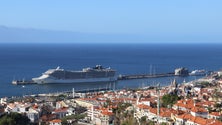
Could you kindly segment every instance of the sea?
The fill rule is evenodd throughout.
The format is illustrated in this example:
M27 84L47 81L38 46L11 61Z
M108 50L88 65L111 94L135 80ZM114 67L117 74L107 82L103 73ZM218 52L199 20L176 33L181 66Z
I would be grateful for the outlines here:
M53 93L76 90L88 90L100 88L110 88L114 90L126 88L139 88L149 86L155 86L159 84L163 86L169 85L175 78L178 83L186 82L200 78L200 76L174 77L167 77L143 79L125 80L118 81L114 84L108 83L92 83L70 84L45 84L41 85L37 84L29 85L12 85L12 80L30 80L34 77L38 77L47 70L58 67L69 70L82 70L82 68L93 67L98 64L106 67L110 67L116 70L116 76L121 75L144 74L150 74L174 72L175 69L181 67L186 67L191 71L197 69L203 69L207 71L217 71L222 69L222 44L134 44L98 44L100 43L90 44L48 44L44 43L34 44L23 43L17 44L1 44L0 46L0 97L7 97L29 95L45 93Z

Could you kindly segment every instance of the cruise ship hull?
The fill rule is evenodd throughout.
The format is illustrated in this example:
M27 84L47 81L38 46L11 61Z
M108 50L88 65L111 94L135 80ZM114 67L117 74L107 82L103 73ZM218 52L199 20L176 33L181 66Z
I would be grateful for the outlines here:
M46 79L33 79L35 83L36 82L38 84L47 84L62 83L89 83L104 82L112 82L117 80L113 78L96 78L80 79L52 79L48 78Z

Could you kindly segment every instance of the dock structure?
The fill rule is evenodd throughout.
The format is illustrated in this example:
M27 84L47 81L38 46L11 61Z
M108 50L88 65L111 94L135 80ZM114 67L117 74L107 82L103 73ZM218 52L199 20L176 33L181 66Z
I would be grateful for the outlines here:
M112 88L94 88L92 89L85 89L79 90L75 90L75 93L87 93L90 92L88 93L93 92L108 91L113 90ZM69 93L73 93L70 91L66 92Z
M160 74L143 74L129 75L122 75L118 76L117 80L125 80L136 79L151 78L167 77L171 77L176 75L173 73L162 73Z
M37 84L37 83L32 80L13 80L12 83L14 85L24 85Z
M57 92L52 92L47 94L43 94L39 93L40 94L35 94L32 96L37 96L35 95L40 96L58 96L62 94L68 94L72 97L74 98L75 97L80 93L93 93L98 92L109 91L113 91L113 88L99 88L85 89L76 90L73 88L72 90ZM28 96L27 94L26 96Z

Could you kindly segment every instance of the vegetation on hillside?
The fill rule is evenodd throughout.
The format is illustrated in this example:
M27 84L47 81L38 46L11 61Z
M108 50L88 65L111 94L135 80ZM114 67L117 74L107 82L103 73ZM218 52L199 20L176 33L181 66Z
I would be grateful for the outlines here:
M27 116L17 113L11 112L13 113L5 114L4 115L0 117L0 125L31 125L29 118Z
M179 97L175 94L167 94L163 96L161 100L161 103L163 107L169 107L167 106L173 107L171 106L177 102L178 99L179 101Z

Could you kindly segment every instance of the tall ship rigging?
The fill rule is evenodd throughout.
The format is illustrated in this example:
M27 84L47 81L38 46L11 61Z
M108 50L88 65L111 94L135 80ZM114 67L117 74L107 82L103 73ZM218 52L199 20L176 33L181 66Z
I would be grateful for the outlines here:
M100 82L111 82L116 80L115 75L115 73L116 71L110 68L104 68L100 65L96 65L95 67L91 68L84 68L80 71L65 70L58 67L55 69L50 69L43 73L40 77L34 78L31 79L36 83L40 84L57 83L81 83Z

